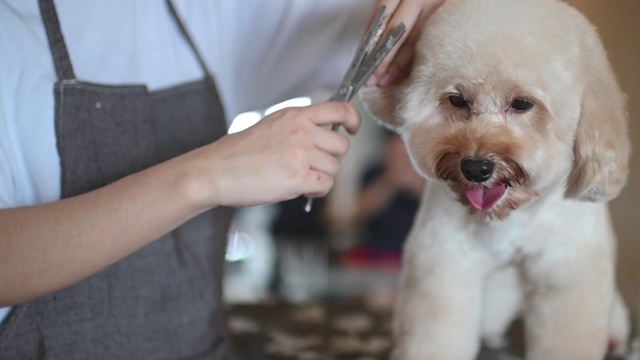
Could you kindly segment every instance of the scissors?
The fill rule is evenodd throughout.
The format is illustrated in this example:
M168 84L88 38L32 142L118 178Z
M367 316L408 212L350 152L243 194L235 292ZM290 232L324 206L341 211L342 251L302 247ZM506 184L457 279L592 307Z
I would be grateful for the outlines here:
M378 43L387 25L384 16L387 7L383 5L379 10L370 29L360 43L355 53L355 55L346 73L343 78L340 86L328 101L338 101L349 102L355 95L398 42L407 29L404 23L399 23L379 47ZM305 212L310 212L312 207L313 199L308 198L304 208ZM337 131L339 127L338 123L331 126L331 131Z

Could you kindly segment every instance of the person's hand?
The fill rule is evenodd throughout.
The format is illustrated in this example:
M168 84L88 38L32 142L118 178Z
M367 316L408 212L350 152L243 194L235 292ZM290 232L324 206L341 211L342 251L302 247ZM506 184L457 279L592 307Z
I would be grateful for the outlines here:
M386 16L389 16L389 21L382 38L383 40L401 21L407 26L407 31L400 41L374 73L367 83L369 85L376 85L380 87L388 87L400 80L408 76L415 53L415 45L428 18L445 0L378 0L373 15L377 14L379 8L383 5L387 6ZM371 24L373 18L368 22Z
M317 197L326 195L331 188L341 160L348 149L349 142L346 136L338 132L331 131L328 126L335 124L341 125L351 134L355 134L360 124L359 114L350 103L329 102L307 107L284 109L268 116L247 130L226 136L212 144L197 151L205 174L209 179L206 186L211 190L210 205L241 206L255 206L287 200L302 195Z

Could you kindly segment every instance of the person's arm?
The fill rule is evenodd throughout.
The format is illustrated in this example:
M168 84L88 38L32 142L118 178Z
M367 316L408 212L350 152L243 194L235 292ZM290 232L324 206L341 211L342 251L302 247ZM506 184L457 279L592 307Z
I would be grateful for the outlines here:
M0 210L0 307L18 304L62 289L78 282L126 257L200 213L216 206L254 206L290 199L303 194L312 197L323 196L330 190L341 159L348 149L348 139L342 134L331 131L323 126L338 123L354 134L359 126L359 116L352 106L342 103L327 103L304 108L287 109L273 114L245 131L224 137L218 141L122 179L100 189L75 197L43 205Z

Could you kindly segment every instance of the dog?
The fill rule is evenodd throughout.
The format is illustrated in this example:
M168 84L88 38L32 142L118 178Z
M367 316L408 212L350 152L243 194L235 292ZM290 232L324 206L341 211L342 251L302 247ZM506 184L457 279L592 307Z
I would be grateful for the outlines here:
M394 319L394 360L469 360L475 358L482 344L502 346L505 333L515 316L523 315L525 326L526 360L602 360L608 350L620 355L626 349L629 330L628 312L616 289L614 271L616 243L607 202L619 195L627 181L630 146L625 96L618 84L596 29L579 11L558 0L448 0L428 19L416 47L416 55L409 77L391 88L366 88L359 94L367 110L379 121L402 136L416 171L429 180L406 245Z

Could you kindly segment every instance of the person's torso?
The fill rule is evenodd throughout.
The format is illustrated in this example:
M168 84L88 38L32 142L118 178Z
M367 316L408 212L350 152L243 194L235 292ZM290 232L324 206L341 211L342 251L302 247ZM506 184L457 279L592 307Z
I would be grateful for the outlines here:
M110 359L115 358L226 359L227 345L221 290L226 235L231 218L231 209L218 208L200 215L137 252L75 285L15 307L0 330L0 351L6 359ZM60 159L60 195L64 198L79 195L106 185L123 177L198 147L206 145L226 134L226 122L215 84L195 44L169 1L165 5L170 11L174 28L189 45L187 50L197 59L202 75L199 79L151 93L143 85L109 85L83 81L77 78L60 27L53 0L41 0L39 4L57 77L53 90L54 96L56 148Z
M229 120L240 112L261 108L292 97L334 91L352 55L367 17L366 11L371 5L369 0L347 2L332 0L320 4L311 0L274 2L266 0L246 2L240 1L205 1L175 0L178 11L188 22L188 26L217 84ZM53 94L51 90L56 78L36 1L0 0L0 85L0 208L26 206L59 199L60 185L57 181L60 172L53 121ZM73 1L58 0L56 4L70 55L78 78L86 81L105 84L143 84L153 91L201 78L202 72L187 45L177 32L162 1L153 0Z

